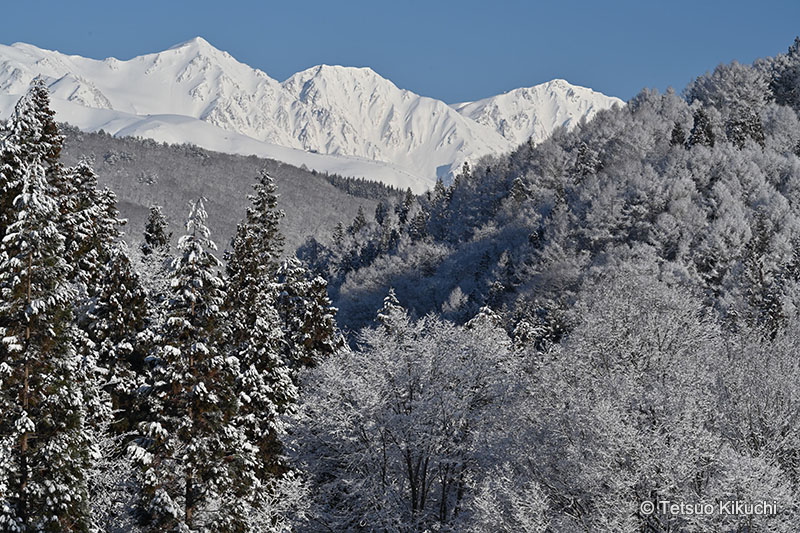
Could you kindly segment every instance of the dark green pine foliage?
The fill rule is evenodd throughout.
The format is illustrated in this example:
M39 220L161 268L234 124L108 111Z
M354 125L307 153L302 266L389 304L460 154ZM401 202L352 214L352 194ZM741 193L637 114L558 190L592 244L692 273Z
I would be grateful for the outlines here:
M765 145L766 138L761 120L758 114L754 111L750 109L740 109L734 117L729 120L726 125L726 134L728 138L737 148L742 149L750 138L763 148Z
M337 309L333 307L329 298L325 279L315 275L295 257L282 263L277 276L279 294L277 304L277 308L283 322L285 346L284 350L285 358L295 369L305 366L312 366L338 349L343 344L336 328L335 316Z
M220 264L212 253L216 248L206 224L207 217L202 199L192 204L184 235L179 241L180 256L173 263L170 297L159 344L148 360L152 366L146 390L149 416L140 426L142 437L132 443L132 456L141 467L143 502L151 531L243 531L247 520L247 502L241 497L254 483L254 452L233 423L238 410L235 380L240 371L237 358L227 356L222 349L222 327L226 319L223 304L226 297L224 283L218 272Z
M252 205L248 208L244 221L237 226L237 231L225 256L231 292L237 294L236 305L245 305L253 303L255 294L262 290L262 284L276 273L285 240L278 229L284 214L278 207L277 189L271 177L266 171L261 171L258 183L254 185L255 193L248 196Z
M275 291L265 291L257 296L253 306L249 310L252 319L247 339L231 347L240 362L240 370L236 382L240 406L235 423L243 433L249 444L253 446L257 459L254 465L259 487L265 487L271 478L286 472L287 468L282 458L283 449L280 439L286 432L282 416L292 411L299 395L283 353L284 337L281 318L276 309Z
M428 219L424 210L420 210L412 219L410 225L409 234L412 241L418 241L423 239L428 235L427 231Z
M715 142L715 136L711 122L708 116L704 110L701 108L694 113L694 120L692 129L687 142L687 147L691 147L699 145L706 146L710 148L714 146Z
M374 217L376 222L380 225L383 225L385 219L388 211L388 207L385 200L381 200L376 207L375 213Z
M170 240L173 234L167 232L167 221L165 215L163 214L161 206L154 205L150 207L148 218L145 225L144 236L144 241L141 246L142 253L146 256L155 253L168 251Z
M92 298L98 290L103 268L110 261L112 248L121 236L120 228L126 223L119 216L115 194L107 188L98 190L97 175L88 163L84 161L64 172L65 182L68 186L66 193L60 195L60 200L62 217L61 224L66 240L66 253L69 264L73 265L73 280L85 285L87 293Z
M440 177L434 187L426 220L427 224L426 231L432 235L435 239L444 239L448 232L448 221L451 215L450 208L450 190L444 184Z
M514 200L515 202L520 203L530 198L531 194L529 189L521 177L516 177L512 183L510 195Z
M90 524L88 509L87 474L90 462L88 436L84 423L84 396L82 390L80 360L74 348L75 334L71 310L75 296L67 280L70 270L65 260L64 239L57 226L59 205L46 178L48 146L32 153L17 151L15 173L20 189L9 209L4 206L3 216L7 223L0 248L0 437L0 527L5 531L88 531ZM22 100L12 121L18 138L23 126L42 127L36 118L39 103L35 91ZM6 140L3 153L19 150ZM32 132L28 138L44 138L43 134Z
M279 437L284 430L279 417L288 411L296 401L297 391L283 357L283 332L282 321L275 307L277 292L274 281L284 240L278 227L284 212L278 210L276 188L269 174L263 171L254 187L255 193L249 196L252 204L247 210L245 220L239 224L230 249L226 254L229 289L226 307L229 318L227 328L227 351L239 359L241 369L236 384L241 406L236 422L244 431L248 442L258 450L257 474L260 484L283 470Z
M344 244L345 231L343 223L340 220L334 228L332 235L332 242L338 249Z
M415 198L410 188L408 188L405 193L404 197L401 203L398 203L395 208L396 213L398 216L399 224L404 225L407 223L409 214L414 202Z
M683 147L686 143L686 135L684 130L682 126L676 121L671 133L670 144L672 146L678 146Z
M359 207L357 214L352 223L348 229L348 234L354 235L358 233L367 226L367 221L362 206Z
M119 241L112 246L101 271L98 287L87 313L85 328L101 373L102 386L109 395L115 416L112 428L117 434L133 429L141 416L136 407L135 392L143 383L146 346L140 335L148 327L148 300L139 278L126 253L125 245Z
M123 342L122 351L126 350L133 339L125 327L118 323L111 326L100 317L109 318L108 313L103 307L117 298L114 293L125 289L113 285L114 279L109 278L108 269L113 267L113 261L123 261L118 257L120 250L114 251L121 236L120 227L126 222L119 218L115 194L107 188L99 190L96 175L87 162L83 161L73 168L60 169L50 176L59 178L52 186L58 193L60 213L59 225L65 238L65 257L72 270L69 280L79 290L76 305L76 324L79 328L81 336L77 349L83 361L84 397L88 427L97 437L92 439L93 445L102 440L105 432L113 420L113 407L116 402L109 380L131 371L127 358L119 359L117 350L109 344L112 340L108 336L127 336L129 340ZM134 306L129 311L143 313L141 307ZM112 327L119 330L112 333L105 331ZM132 322L130 327L137 327L138 323Z

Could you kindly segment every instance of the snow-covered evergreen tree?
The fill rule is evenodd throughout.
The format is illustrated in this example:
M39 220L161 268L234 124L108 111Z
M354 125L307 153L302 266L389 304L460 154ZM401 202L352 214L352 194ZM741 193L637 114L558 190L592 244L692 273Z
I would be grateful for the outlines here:
M141 338L148 324L148 306L150 302L128 257L124 243L116 243L111 249L106 263L103 267L97 291L88 310L84 327L101 371L101 385L109 393L115 414L114 432L119 432L131 429L137 416L134 404L134 394L141 384L144 372L144 361L147 345Z
M335 321L336 308L332 306L327 291L327 282L323 277L313 275L296 257L282 262L277 274L278 294L277 308L283 322L286 360L294 367L313 366L335 351L341 344Z
M283 212L278 209L276 189L271 176L263 170L255 186L255 193L249 196L252 204L247 210L245 219L239 224L230 249L226 254L229 289L226 309L228 313L227 350L239 360L241 369L236 385L241 404L236 422L244 429L249 443L258 449L259 464L256 468L260 481L266 485L269 479L283 470L279 437L284 430L280 419L296 400L297 392L284 357L284 337L282 320L276 309L277 290L274 280L283 243L279 227Z
M705 111L701 108L694 113L694 122L687 143L689 147L700 145L709 147L713 147L715 143L715 136L710 119Z
M284 241L278 226L285 213L278 209L278 200L277 191L272 178L266 171L262 171L258 182L254 186L255 193L248 196L252 204L247 210L245 220L237 226L237 231L231 243L230 250L226 253L227 269L232 292L245 291L244 298L252 298L255 292L260 292L263 284L273 275L277 269ZM240 300L244 304L249 302Z
M52 168L57 166L64 138L59 134L54 118L55 113L49 108L49 93L43 80L39 78L32 83L29 92L18 101L11 117L3 129L4 142L0 151L0 235L4 235L7 227L14 220L7 220L7 213L13 209L13 203L20 192L22 187L23 174L30 165L37 164L42 166L46 175L50 174Z
M67 281L71 269L65 260L64 238L58 226L59 206L53 189L46 179L47 145L40 152L25 153L22 146L10 146L10 139L5 139L4 153L17 153L15 173L19 176L19 191L10 209L4 210L4 219L8 222L0 246L0 335L2 339L0 371L0 441L9 446L9 461L2 461L6 471L0 474L7 488L0 497L0 524L5 531L88 531L89 523L86 475L89 464L89 436L84 421L84 394L80 378L86 374L73 343L77 334L72 324L72 307L75 296ZM18 106L18 121L40 129L41 123L36 120L26 121L34 107ZM45 132L29 132L30 138L46 138ZM22 102L37 102L30 94Z
M81 161L77 166L63 171L64 180L59 197L61 216L60 224L66 239L66 258L73 267L72 279L82 284L88 296L94 296L97 290L101 272L110 259L112 247L121 236L120 227L126 222L120 218L115 194L107 188L99 189L96 174L87 161Z
M157 252L168 251L169 245L172 234L167 232L168 223L160 205L152 205L150 208L144 231L144 241L141 246L142 253L146 256Z
M132 453L142 470L144 506L153 532L171 529L194 531L239 531L246 520L247 504L243 498L253 480L254 451L231 421L237 416L238 402L234 381L240 370L238 358L226 355L222 349L222 326L224 319L225 286L219 272L220 263L212 253L216 248L206 224L207 217L202 199L192 204L184 236L179 239L180 256L174 260L171 282L171 297L159 344L150 359L151 373L146 391L149 417L139 425L143 436L132 445Z

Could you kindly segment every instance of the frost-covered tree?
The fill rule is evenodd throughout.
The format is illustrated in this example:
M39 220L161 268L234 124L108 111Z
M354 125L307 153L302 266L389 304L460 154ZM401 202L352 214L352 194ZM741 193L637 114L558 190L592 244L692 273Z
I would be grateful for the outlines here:
M174 260L171 282L171 296L159 343L150 358L151 371L147 388L148 418L139 425L142 436L132 444L132 453L140 467L144 510L148 515L151 530L177 529L219 531L238 531L246 521L247 501L243 496L253 481L253 449L232 422L237 413L236 377L239 372L239 360L226 355L221 348L224 314L225 287L218 271L221 265L213 254L215 247L205 222L207 217L202 199L192 204L186 227L186 233L179 241L180 256Z
M25 154L22 147L11 147L7 138L4 152L17 152L19 166L13 170L19 178L19 192L3 215L7 223L0 247L0 378L0 440L6 447L7 459L2 461L5 490L0 497L0 524L5 531L88 531L90 521L88 513L87 472L89 464L89 435L84 424L84 392L81 377L86 375L74 345L77 333L72 323L72 310L75 294L68 284L70 267L65 260L64 237L57 226L60 206L45 176L46 145L43 153ZM32 108L17 106L21 116ZM28 95L22 102L34 102Z
M163 213L161 206L153 205L150 208L144 231L144 241L141 246L142 253L146 256L154 253L168 250L172 233L167 232L168 223L166 217Z
M296 258L292 258L283 262L278 270L276 279L278 295L276 305L283 324L285 345L284 352L286 361L295 368L316 365L337 349L341 343L335 319L337 309L333 307L329 298L326 279L315 275Z
M694 122L687 142L687 146L692 147L698 145L713 147L715 143L715 136L711 122L706 112L702 109L698 109L694 114Z
M345 350L321 363L309 376L298 423L292 433L295 454L308 466L314 502L310 524L313 530L347 531L352 530L417 531L454 528L464 512L472 481L483 478L493 461L491 443L499 431L497 411L508 399L515 372L505 333L482 321L469 331L429 316L419 321L411 320L390 295L380 315L381 326L363 331L356 351Z
M468 531L476 533L545 533L550 525L549 508L546 494L536 481L532 480L529 472L516 473L510 463L505 463L489 474L474 495L470 504L474 514L468 521Z
M792 107L794 110L800 112L800 37L796 37L793 43L789 48L787 54L780 56L774 61L775 65L775 69L771 83L771 87L775 100L778 104Z
M601 169L602 163L596 151L590 147L583 141L578 148L573 172L576 177L575 179L581 179L586 176L594 175Z

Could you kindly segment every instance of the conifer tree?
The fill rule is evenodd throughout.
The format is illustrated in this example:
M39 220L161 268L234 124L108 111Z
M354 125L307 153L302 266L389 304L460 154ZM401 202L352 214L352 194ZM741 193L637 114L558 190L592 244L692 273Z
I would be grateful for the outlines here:
M285 213L278 209L277 190L271 177L266 171L262 171L258 183L254 185L255 194L248 196L252 204L247 210L245 220L237 226L237 231L226 254L227 268L231 292L237 299L236 306L246 306L253 303L256 294L263 291L264 284L276 273L283 247L284 239L279 230L279 224Z
M600 170L602 163L596 151L583 142L582 141L578 149L574 170L575 179L578 180L584 177L595 174Z
M85 285L88 296L94 296L98 289L99 278L104 267L110 259L112 248L121 236L120 227L125 224L125 220L119 218L116 196L109 188L98 189L97 175L85 160L73 168L64 171L65 180L68 186L59 196L61 209L61 226L65 235L67 260L73 267L72 279Z
M277 275L277 279L279 294L277 304L277 308L283 322L285 346L285 360L296 368L303 366L313 366L332 353L342 344L336 330L335 314L337 310L332 305L327 293L327 283L323 278L313 275L296 257L282 263Z
M515 202L520 203L529 198L530 196L530 192L528 188L520 177L516 177L512 183L510 195L514 200Z
M247 340L235 347L240 364L240 372L237 378L236 387L239 392L240 408L236 423L244 432L245 437L257 450L258 463L254 466L259 483L264 484L272 477L285 471L286 467L281 459L282 449L280 437L286 432L281 417L292 410L297 400L298 391L283 355L284 335L281 325L281 319L275 307L274 290L257 295L252 309L253 321Z
M374 219L379 225L383 225L385 219L387 214L388 208L384 200L381 200L376 207Z
M367 221L362 207L360 205L356 216L352 223L348 229L348 234L354 235L361 231L365 227L367 226Z
M126 253L125 244L118 242L112 246L106 263L103 267L98 288L87 314L86 330L99 366L102 370L103 387L108 392L116 418L113 428L116 432L121 432L132 428L137 419L134 407L134 393L142 384L146 346L139 336L148 325L148 302L146 293Z
M13 222L6 219L6 214L13 210L13 202L21 190L23 171L35 163L43 167L46 177L52 172L52 168L57 167L64 137L59 134L54 118L55 113L49 108L49 94L43 79L37 78L32 84L28 93L19 100L11 117L4 129L5 141L0 152L0 235L5 235L7 225Z
M427 226L428 220L426 214L423 210L420 210L413 218L410 225L410 236L413 242L423 239L427 234Z
M340 248L343 245L345 233L344 227L342 222L340 220L334 228L332 235L332 242L336 248Z
M750 109L738 109L736 113L726 124L726 133L729 140L738 148L742 149L748 139L755 141L759 146L764 147L765 143L765 136L763 126L760 118L756 112Z
M144 231L144 241L141 246L142 253L146 256L154 253L168 250L172 233L167 233L167 221L162 211L161 206L153 205L150 208Z
M90 525L86 479L89 463L88 434L84 425L84 398L80 378L82 373L74 345L75 332L71 310L75 296L67 281L70 269L64 258L64 238L57 225L59 206L45 175L49 146L33 147L33 153L25 153L24 148L10 146L7 138L3 152L17 154L15 172L21 186L10 209L3 211L7 224L0 248L0 335L2 339L0 371L0 440L9 447L0 478L5 480L5 491L0 497L0 525L6 531L87 531ZM41 128L43 124L24 114L34 111L33 107L18 106L18 124ZM44 139L49 133L33 131L25 135L30 139ZM23 102L38 102L35 91L24 98Z
M684 131L681 125L677 122L675 122L673 129L671 133L670 146L684 146L686 142L686 136Z
M384 299L382 308L377 313L377 320L385 329L387 333L394 334L408 326L409 318L405 309L401 306L399 301L393 288L390 288L389 292Z
M701 108L694 113L694 123L688 139L687 144L690 147L698 145L706 146L710 148L714 146L715 142L715 135L709 118L705 111Z
M267 171L262 171L259 182L254 185L255 193L249 197L252 204L247 210L245 220L239 224L230 249L226 254L229 288L226 306L229 318L227 329L227 350L239 360L241 369L236 385L241 404L237 422L244 431L248 442L258 450L258 461L256 468L259 481L263 483L283 469L279 459L281 451L279 436L283 432L280 417L295 403L297 392L283 357L283 333L282 320L275 308L277 291L274 281L283 243L279 227L283 212L278 209L276 188Z
M796 111L800 111L800 37L796 37L793 43L789 48L787 54L783 57L783 61L778 63L777 69L771 82L771 89L776 101L778 104L792 107Z
M246 492L253 478L253 451L231 420L237 416L237 398L234 381L240 369L236 357L226 357L221 348L221 337L224 314L225 286L218 272L220 264L212 252L216 247L205 223L207 217L202 199L192 204L184 235L179 241L180 256L174 261L171 282L171 296L159 346L150 358L152 366L147 399L150 417L139 425L143 436L133 444L133 456L141 466L145 508L153 531L180 530L240 531L246 521L246 502L235 494Z
M401 225L405 225L407 223L409 214L414 201L414 196L410 188L408 188L405 193L403 201L396 206L395 210L398 216L398 219Z

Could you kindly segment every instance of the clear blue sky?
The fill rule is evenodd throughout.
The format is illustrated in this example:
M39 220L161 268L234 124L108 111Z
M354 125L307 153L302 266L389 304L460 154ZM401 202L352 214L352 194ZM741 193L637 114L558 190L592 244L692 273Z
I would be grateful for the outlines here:
M245 63L261 69L281 81L297 71L322 63L371 67L401 87L451 103L480 98L559 77L627 100L645 87L682 89L691 79L722 62L751 62L754 58L785 51L800 31L800 0L661 1L657 0L621 1L472 1L295 0L250 2L194 0L132 1L26 1L3 2L1 42L5 44L21 41L49 49L96 58L112 56L123 59L160 50L198 35Z

